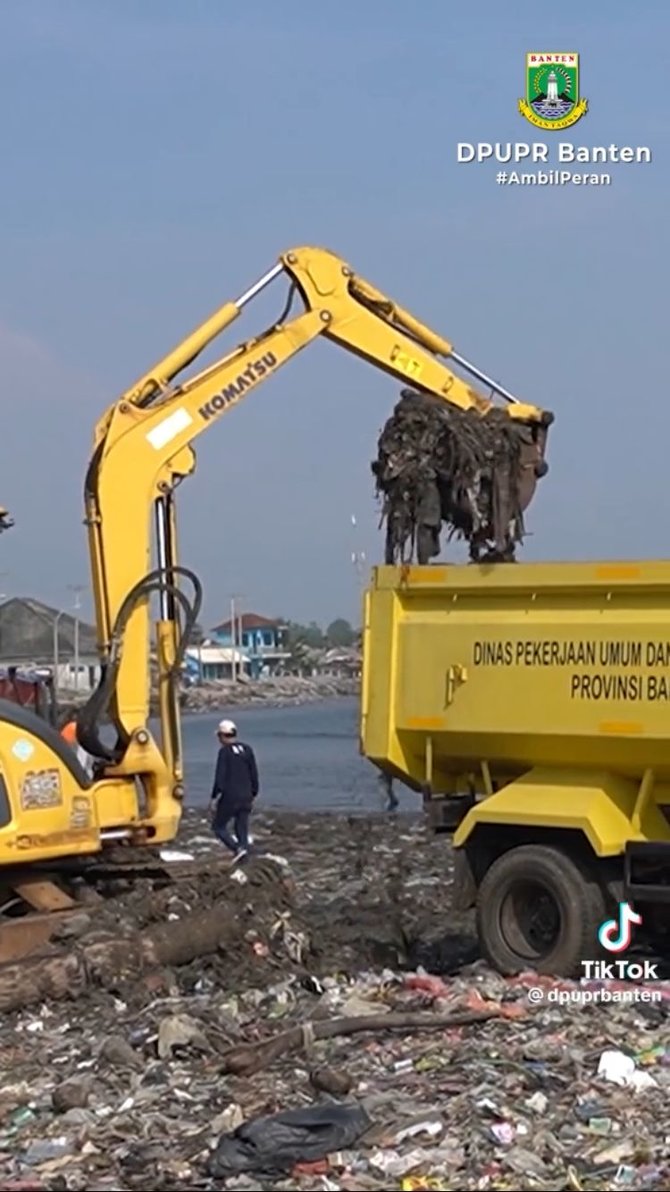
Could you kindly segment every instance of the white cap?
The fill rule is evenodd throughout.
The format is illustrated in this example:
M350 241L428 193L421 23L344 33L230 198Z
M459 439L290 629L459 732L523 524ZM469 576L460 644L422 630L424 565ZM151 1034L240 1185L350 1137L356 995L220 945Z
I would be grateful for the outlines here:
M237 731L237 727L233 721L228 719L224 719L219 722L217 729L217 734L221 734L227 736L235 735Z

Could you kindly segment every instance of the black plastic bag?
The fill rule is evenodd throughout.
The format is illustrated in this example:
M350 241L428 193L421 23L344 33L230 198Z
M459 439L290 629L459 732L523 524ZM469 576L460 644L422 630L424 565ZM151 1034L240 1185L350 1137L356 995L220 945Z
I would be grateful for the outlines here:
M254 1119L238 1127L233 1133L222 1136L209 1162L209 1174L218 1179L246 1172L288 1172L296 1163L318 1161L332 1152L348 1148L370 1128L371 1122L364 1109L356 1104L335 1104L325 1103Z

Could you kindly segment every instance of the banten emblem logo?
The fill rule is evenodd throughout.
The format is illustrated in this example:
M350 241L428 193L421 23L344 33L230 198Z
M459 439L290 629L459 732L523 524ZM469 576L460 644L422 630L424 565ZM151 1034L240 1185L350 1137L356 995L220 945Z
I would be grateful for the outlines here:
M535 126L545 129L564 129L576 123L588 111L588 102L579 96L579 53L534 52L526 54L526 99L520 99L518 103L520 113Z

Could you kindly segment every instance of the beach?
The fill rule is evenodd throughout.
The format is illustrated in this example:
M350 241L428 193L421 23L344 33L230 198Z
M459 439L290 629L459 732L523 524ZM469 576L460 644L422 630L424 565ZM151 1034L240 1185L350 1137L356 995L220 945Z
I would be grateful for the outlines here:
M176 853L168 850L172 876L112 883L115 896L83 911L46 957L23 965L21 981L4 994L28 1003L0 1018L0 1060L5 1076L0 1094L0 1189L12 1192L134 1192L215 1192L222 1189L575 1189L666 1188L670 1167L664 1115L650 1108L670 1090L668 982L659 982L656 1003L560 1003L578 992L575 983L527 976L506 980L478 958L472 916L451 911L452 857L447 838L432 836L420 815L355 816L263 811L254 820L256 855L244 868L231 868L201 811L186 811ZM52 979L58 964L66 965L70 989ZM52 982L42 985L47 959Z

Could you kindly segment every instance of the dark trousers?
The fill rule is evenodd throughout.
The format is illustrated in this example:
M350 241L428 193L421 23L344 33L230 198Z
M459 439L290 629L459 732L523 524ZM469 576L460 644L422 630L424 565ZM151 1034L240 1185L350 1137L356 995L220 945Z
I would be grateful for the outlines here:
M219 840L231 851L235 853L239 850L249 850L249 840L248 836L249 830L250 808L240 808L233 810L225 807L217 811L214 823L214 831ZM234 837L229 830L229 825L233 823Z

